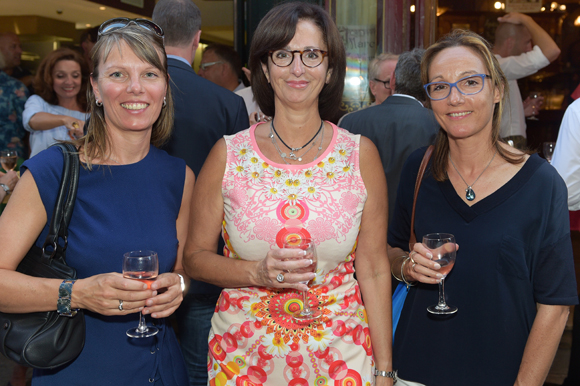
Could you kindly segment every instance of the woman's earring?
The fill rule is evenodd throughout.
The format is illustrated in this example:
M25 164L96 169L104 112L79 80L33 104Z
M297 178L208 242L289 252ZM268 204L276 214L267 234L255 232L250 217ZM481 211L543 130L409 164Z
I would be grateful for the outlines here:
M104 105L103 104L101 101L97 100L95 100L95 102L96 106L100 107Z
M164 97L163 103L163 107L165 107L167 104L166 97Z

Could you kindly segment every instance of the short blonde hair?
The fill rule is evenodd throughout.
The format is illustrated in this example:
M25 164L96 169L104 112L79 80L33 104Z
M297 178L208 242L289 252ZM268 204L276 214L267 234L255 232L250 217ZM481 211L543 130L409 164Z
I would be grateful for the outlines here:
M99 65L106 60L112 49L119 47L123 40L137 57L159 69L164 75L167 89L166 94L166 103L159 116L153 125L151 136L151 144L160 148L170 137L172 132L174 119L174 104L170 87L167 65L167 59L163 43L163 38L144 28L134 25L129 25L100 36L92 51L93 74L91 74L93 81L97 81L99 74ZM110 146L110 140L107 133L103 106L97 106L94 92L90 90L87 96L91 115L88 124L87 134L76 143L80 146L84 146L84 155L89 168L93 159L107 156Z

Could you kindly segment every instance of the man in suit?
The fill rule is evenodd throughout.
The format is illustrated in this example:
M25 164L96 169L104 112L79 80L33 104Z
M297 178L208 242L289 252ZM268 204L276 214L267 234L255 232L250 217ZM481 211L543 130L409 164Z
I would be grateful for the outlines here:
M164 42L167 54L171 88L175 105L175 119L173 135L165 148L169 154L183 159L197 176L213 145L223 136L233 134L249 127L248 115L243 99L232 92L198 76L191 67L198 47L201 33L201 15L198 7L190 0L159 0L154 8L153 19L165 32ZM208 336L213 314L221 289L212 285L192 280L188 292L176 314L179 328L181 346L188 368L191 385L207 385L207 370Z
M412 152L420 147L431 144L440 127L431 111L423 106L425 96L420 77L420 64L424 49L416 49L400 55L394 72L390 79L390 83L393 93L381 104L350 114L343 119L341 127L354 133L363 135L371 139L378 149L380 155L388 185L389 221L396 201L396 194L403 165L407 158Z

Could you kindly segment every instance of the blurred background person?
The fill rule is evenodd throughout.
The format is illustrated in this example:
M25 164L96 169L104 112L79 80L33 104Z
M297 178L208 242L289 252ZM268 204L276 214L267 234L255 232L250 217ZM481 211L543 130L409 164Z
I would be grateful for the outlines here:
M195 176L182 160L171 156L156 147L169 138L173 125L173 106L161 29L152 22L114 19L104 23L95 50L89 102L92 114L86 137L75 141L83 167L79 171L79 188L68 232L67 263L76 269L79 278L73 283L69 301L60 296L64 284L62 280L29 277L14 270L33 244L42 246L47 233L62 173L63 157L59 149L52 146L24 163L24 172L4 213L0 218L0 261L0 306L2 312L22 313L57 309L57 299L65 308L63 317L76 309L84 309L86 335L84 349L74 361L55 369L34 369L33 384L52 386L73 383L77 385L187 385L187 373L177 339L167 318L180 306L186 281L181 261L188 225L191 198ZM120 272L124 253L144 249L156 251L159 259L159 274L150 287L141 281L124 278ZM129 338L126 331L137 326L139 312L154 319L159 332L153 337Z
M242 89L246 87L242 80L244 76L242 72L242 65L241 60L237 52L231 47L218 44L210 44L204 50L202 56L198 75L222 87L234 92Z
M159 0L155 6L152 18L164 31L164 41L168 59L168 70L175 109L174 128L170 139L163 147L170 155L183 159L192 170L197 175L215 143L225 135L230 135L249 128L248 116L242 99L233 93L197 75L192 68L201 33L202 18L199 8L190 0ZM207 339L211 325L211 321L221 288L204 282L192 280L183 301L176 313L176 317L181 348L186 362L191 386L207 386L207 366L208 344ZM223 242L216 250L223 254Z
M209 341L209 384L223 382L242 384L256 381L264 385L309 384L333 380L335 384L359 384L392 385L391 348L391 298L389 264L386 252L387 200L386 184L376 147L366 138L352 134L331 124L327 119L334 117L341 101L346 67L345 49L337 27L324 9L313 4L296 2L276 6L261 20L253 38L249 61L255 95L262 110L273 121L253 125L250 129L221 140L214 146L200 174L193 199L192 216L184 260L187 273L199 279L225 287L213 318ZM312 260L299 249L283 249L284 242L303 243L312 238L317 246L318 265L315 275ZM307 291L311 306L322 313L319 319L296 320L292 313L303 308L302 291ZM214 253L221 233L226 241L223 257ZM254 354L247 356L249 346ZM341 368L334 372L334 363ZM306 285L313 279L312 288Z
M92 69L91 51L95 44L97 40L98 36L98 26L89 28L81 34L80 41L80 45L83 55L84 59L90 74L92 72L93 68Z
M550 35L529 16L517 12L513 12L498 18L499 24L495 33L495 43L492 51L498 60L502 70L509 82L509 103L502 117L500 136L507 141L512 141L513 146L521 150L526 148L527 140L524 106L518 85L517 80L526 77L535 73L557 59L560 54L560 50ZM540 108L534 103L528 107Z
M390 84L391 78L398 60L399 56L391 53L384 53L375 57L369 62L368 73L369 90L371 94L373 101L370 105L365 106L360 110L363 110L371 106L379 105L391 95L392 95L392 88ZM338 122L337 126L342 127L343 119L356 111L345 114Z
M418 170L426 149L419 149L410 156L403 170L388 236L393 273L397 279L411 284L394 337L395 366L403 379L431 386L468 385L543 385L557 350L569 313L569 306L578 303L568 220L566 186L554 168L536 154L530 155L508 145L499 138L502 110L508 98L508 82L487 42L475 32L456 30L427 49L421 63L421 77L429 98L428 103L441 127L417 197L414 230L419 241L426 234L443 232L453 234L459 246L456 261L452 268L434 261L434 254L420 242L416 242L408 254L413 198ZM427 307L438 304L438 284L443 278L448 303L459 310L449 316L429 313ZM453 370L442 372L439 361L432 361L434 351L438 358L453 358Z
M3 54L0 50L0 147L0 151L5 150L17 150L19 157L27 158L28 152L23 143L23 139L26 133L23 126L22 119L25 104L28 97L28 91L25 85L21 82L11 77L3 70L6 65Z
M37 94L32 96L27 100L23 114L24 128L30 132L30 138L31 158L57 141L79 138L83 135L83 126L88 117L87 110L87 96L86 92L89 73L84 59L81 54L68 48L59 48L46 56L40 64L35 79L35 90Z
M415 49L411 51L402 53L398 58L395 69L389 78L392 94L380 104L351 113L343 117L341 127L355 134L360 134L370 139L376 146L380 155L387 183L389 208L395 208L396 195L402 169L405 162L410 154L420 147L432 144L438 131L439 126L431 110L424 107L426 95L421 80L417 75L420 71L421 58L425 50L421 49ZM394 211L390 210L389 215L389 221Z
M9 32L0 33L0 52L2 52L4 56L5 64L4 70L8 75L21 81L29 89L29 93L32 94L34 90L33 87L33 82L34 78L31 72L21 66L21 60L22 50L19 37L15 33Z

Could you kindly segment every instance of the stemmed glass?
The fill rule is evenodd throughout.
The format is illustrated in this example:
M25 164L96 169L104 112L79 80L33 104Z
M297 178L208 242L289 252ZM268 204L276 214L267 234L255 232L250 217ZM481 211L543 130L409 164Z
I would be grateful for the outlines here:
M458 311L458 307L447 305L445 300L444 285L444 280L453 267L456 259L456 247L455 238L452 234L442 233L425 234L422 241L424 246L429 249L433 256L432 261L438 263L441 267L439 271L443 276L439 282L439 299L438 304L427 307L427 311L433 314L452 314Z
M0 151L0 163L2 167L5 171L12 171L16 168L18 157L17 151L15 150L3 150L5 151Z
M530 104L531 103L532 104L532 108L535 113L535 114L528 117L526 118L529 120L540 120L534 115L538 113L540 107L543 102L543 96L541 92L536 91L529 93L529 98L531 98Z
M158 275L158 257L157 252L145 250L127 252L123 256L123 277L131 279L135 279L140 281L146 283L149 288ZM159 330L155 327L146 325L145 318L141 312L139 312L139 323L138 327L129 329L126 333L129 337L136 338L141 338L150 337L157 334Z
M545 159L550 163L551 163L552 158L554 151L556 143L554 142L544 142L543 145L543 154Z
M313 240L309 238L291 238L284 242L283 248L296 249L300 249L306 251L305 259L312 259L312 264L306 267L295 270L291 272L300 273L316 272L317 264L317 255L315 245ZM302 309L293 313L293 318L299 322L318 318L322 315L319 310L310 308L309 303L308 291L303 291L303 305ZM304 281L303 284L308 285L309 281Z

